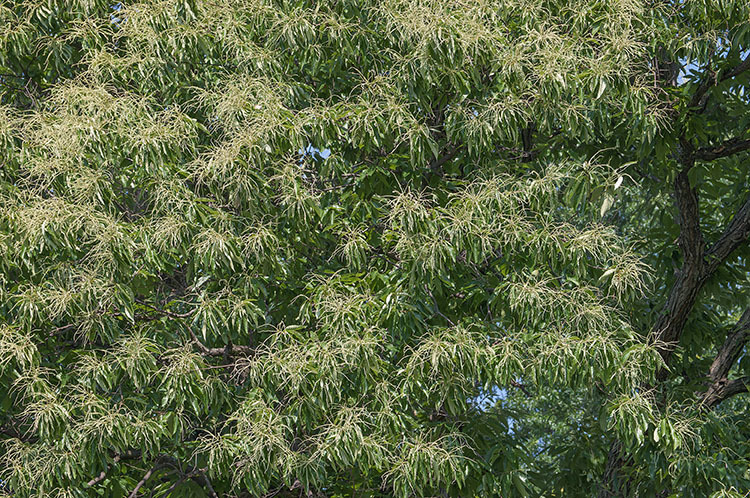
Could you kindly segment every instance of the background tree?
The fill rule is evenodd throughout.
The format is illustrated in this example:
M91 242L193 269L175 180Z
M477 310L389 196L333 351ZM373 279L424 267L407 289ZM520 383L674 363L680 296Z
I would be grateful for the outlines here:
M5 1L0 7L0 295L0 397L2 401L1 490L15 496L447 496L738 495L750 486L746 389L748 372L747 239L750 228L747 93L750 8L741 2L544 1L159 1L134 3Z

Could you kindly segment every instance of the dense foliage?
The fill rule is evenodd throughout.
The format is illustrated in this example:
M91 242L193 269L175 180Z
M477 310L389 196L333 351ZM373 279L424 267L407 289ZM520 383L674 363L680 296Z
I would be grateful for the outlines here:
M750 372L748 286L750 104L746 90L750 69L750 5L732 0L330 0L161 0L116 3L94 0L4 0L0 7L0 492L19 497L314 496L739 496L750 487L750 426L745 413Z

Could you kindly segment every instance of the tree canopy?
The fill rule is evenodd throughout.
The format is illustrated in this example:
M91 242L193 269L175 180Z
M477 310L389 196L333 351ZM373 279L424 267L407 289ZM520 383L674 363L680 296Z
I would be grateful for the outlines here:
M0 13L0 493L17 497L247 497L744 496L750 487L749 356L750 116L750 3L728 0L163 0L112 2L97 0L4 0Z

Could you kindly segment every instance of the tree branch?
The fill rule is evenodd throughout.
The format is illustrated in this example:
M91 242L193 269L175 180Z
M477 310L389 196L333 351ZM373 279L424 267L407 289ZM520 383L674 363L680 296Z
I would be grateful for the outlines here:
M205 356L248 356L254 354L256 350L251 346L227 344L225 347L210 348L204 345L198 338L194 332L190 329L190 334L193 342L200 353Z
M92 487L105 479L108 473L109 469L109 467L107 467L96 477L87 482L87 487ZM113 463L118 463L120 459L120 455L116 455L114 459Z
M675 281L663 310L656 322L653 329L658 340L663 346L658 349L663 361L668 364L677 342L681 335L688 316L694 305L699 291L705 281L705 275L703 258L705 246L700 228L697 193L690 185L688 175L691 163L683 163L685 167L675 178L675 194L678 211L678 219L680 227L680 234L678 240L684 259L683 265L676 273ZM666 379L666 369L659 372L659 379Z
M736 66L727 72L721 74L721 78L718 80L721 82L725 81L739 75L746 70L750 69L750 55L749 55Z
M126 459L133 459L141 457L141 452L137 450L132 450L124 453L115 455L113 460L113 464L116 464L120 461ZM108 467L104 470L96 477L87 482L87 486L91 487L97 484L105 479L110 468Z
M688 105L689 108L699 108L701 113L705 108L708 99L707 92L713 86L739 75L750 68L750 55L744 59L738 65L723 73L717 79L717 74L707 68L709 78L705 80L699 86Z
M719 392L728 384L728 375L731 369L735 364L750 336L750 307L748 307L728 335L718 352L709 370L708 377L711 385L703 395L704 400L713 394Z
M180 476L166 491L164 495L166 497L170 497L172 492L181 484L188 479L192 477L192 473L190 474L185 474Z
M659 349L663 359L667 365L672 353L681 335L688 316L694 305L698 294L703 285L715 272L718 268L750 235L750 196L744 203L727 226L721 236L708 250L704 249L704 243L699 224L698 201L695 189L691 188L687 175L691 163L687 162L683 171L679 173L675 181L675 192L679 213L680 235L678 240L684 256L684 263L677 272L675 281L664 309L653 328L658 339L666 345ZM659 379L666 379L666 369L659 372Z
M626 458L622 444L619 440L615 439L611 444L602 478L601 485L597 494L597 498L611 498L625 496L624 490L619 488L628 484L627 479L620 479L620 470L626 463Z
M192 330L190 330L192 341L200 353L205 356L222 356L226 357L234 355L239 356L246 356L255 352L255 348L251 346L237 345L231 344L231 342L224 347L218 348L210 348L203 344ZM171 318L180 319L188 318L195 312L193 311L180 314L158 308L141 300L136 299L136 302L152 310Z
M523 149L522 162L529 162L533 160L535 156L533 153L534 141L534 134L536 130L535 122L529 122L526 127L521 130L521 136Z
M750 195L735 215L718 240L710 247L706 253L707 262L705 272L707 273L707 277L714 273L718 266L730 256L732 252L745 242L750 235Z
M707 93L709 89L717 83L716 78L716 74L707 67L707 71L709 78L703 81L698 87L692 98L688 104L688 109L699 109L698 113L701 113L705 109L708 98Z
M461 145L456 146L456 145L449 143L445 153L441 156L435 159L428 164L428 169L435 170L439 168L447 162L455 157L462 147Z
M746 376L741 378L730 380L724 379L717 383L711 385L702 398L702 406L709 408L713 408L723 401L733 396L741 393L748 392L748 386L750 383L750 377Z
M212 498L219 498L210 481L206 473L207 469L203 468L204 469L197 469L201 476L205 486L208 490L208 495Z
M700 148L695 151L695 158L705 161L709 161L730 156L740 152L746 151L750 149L750 139L746 139L732 138L715 147L706 147Z
M34 443L38 441L38 436L32 432L31 427L28 428L24 431L21 426L22 421L10 415L10 419L0 426L0 434L13 438L18 439L26 443Z
M141 480L137 483L135 487L130 494L128 498L136 498L137 494L140 489L148 480L154 472L158 470L164 466L163 464L157 464L148 470Z
M685 265L698 266L702 264L704 245L703 237L700 228L700 217L699 213L697 192L690 184L688 177L688 171L689 167L687 164L685 169L678 174L675 180L675 194L678 211L678 220L680 228L680 233L678 241L685 260Z
M450 318L443 314L440 310L436 299L431 291L425 283L424 288L427 293L431 298L433 302L435 314L438 315L447 321L451 326L455 326L455 324Z
M172 467L180 477L167 491L166 496L187 479L191 479L200 485L206 488L206 494L212 498L220 498L214 489L206 473L206 468L191 467L183 471L183 467L179 460L171 456L164 454L160 454L156 459L153 465L136 485L136 486L129 495L129 498L135 498L140 490L153 475L153 473L165 467ZM140 458L143 453L139 450L129 450L123 453L115 455L113 462L115 464L123 460ZM96 477L90 480L87 484L90 488L105 479L109 468L107 468Z
M181 473L180 477L167 489L164 495L165 497L169 497L174 490L181 484L189 479L198 482L198 476L202 476L203 484L207 489L208 496L212 498L218 498L217 494L213 488L205 473L207 469L203 468L204 469L193 469L186 473ZM198 484L202 484L199 481Z
M510 384L511 386L520 390L526 397L530 398L534 397L532 395L524 385L517 381L511 379Z
M139 299L134 300L139 304L159 313L172 318L178 319L182 319L190 317L194 312L192 311L180 314L158 308L154 306Z
M215 491L206 473L207 469L195 467L189 468L186 472L182 472L180 462L175 458L167 455L163 455L159 458L167 465L169 465L177 469L182 476L182 480L189 478L208 489L207 490L207 495L211 498L219 498L218 494ZM172 489L178 485L180 481L178 481L171 489Z

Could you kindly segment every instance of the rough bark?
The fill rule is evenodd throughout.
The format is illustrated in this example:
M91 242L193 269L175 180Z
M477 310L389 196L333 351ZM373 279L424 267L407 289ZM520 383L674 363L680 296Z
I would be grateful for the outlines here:
M677 271L675 280L666 303L653 328L653 334L661 345L659 351L666 365L670 362L671 356L679 340L690 312L707 277L704 262L705 246L699 224L698 198L696 190L691 186L687 175L695 160L691 156L683 160L685 167L677 176L674 185L680 231L678 242L684 259L681 268ZM666 378L666 368L659 372L659 379ZM685 154L692 154L692 150L687 150Z
M714 407L723 401L737 394L748 392L748 384L750 384L750 377L744 377L732 380L728 380L724 379L710 386L710 387L703 397L703 404L709 408L713 408Z

